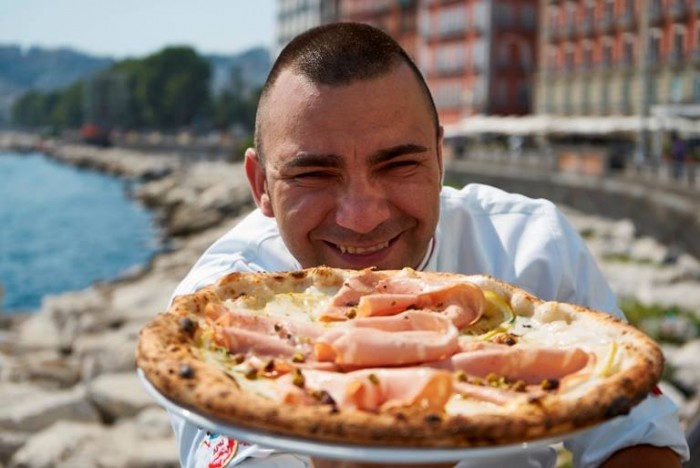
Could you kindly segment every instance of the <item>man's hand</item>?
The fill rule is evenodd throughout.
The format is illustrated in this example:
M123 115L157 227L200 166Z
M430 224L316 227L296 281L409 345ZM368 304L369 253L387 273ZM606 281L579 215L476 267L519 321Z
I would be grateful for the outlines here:
M602 464L602 468L626 468L632 466L636 468L654 468L659 467L668 468L681 467L680 457L673 451L666 447L659 447L648 445L638 445L623 449L617 452Z

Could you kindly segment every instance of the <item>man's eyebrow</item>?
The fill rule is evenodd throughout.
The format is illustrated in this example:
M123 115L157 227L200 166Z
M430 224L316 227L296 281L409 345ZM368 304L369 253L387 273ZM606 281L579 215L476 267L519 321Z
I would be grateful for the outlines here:
M411 143L407 143L380 150L370 157L369 162L373 164L377 164L385 162L402 155L417 153L422 153L428 151L427 147L420 145Z
M284 168L289 169L309 167L317 167L336 168L342 166L343 162L341 157L335 154L319 154L303 152L299 152L282 165Z

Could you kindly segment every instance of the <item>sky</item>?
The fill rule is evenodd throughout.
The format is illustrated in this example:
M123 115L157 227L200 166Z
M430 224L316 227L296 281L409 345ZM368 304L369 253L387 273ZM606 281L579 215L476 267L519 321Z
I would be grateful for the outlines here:
M17 44L24 47L39 46L48 48L69 47L89 54L114 58L141 57L158 51L169 45L190 45L203 54L228 54L240 52L256 46L273 48L275 33L276 0L0 0L0 44Z

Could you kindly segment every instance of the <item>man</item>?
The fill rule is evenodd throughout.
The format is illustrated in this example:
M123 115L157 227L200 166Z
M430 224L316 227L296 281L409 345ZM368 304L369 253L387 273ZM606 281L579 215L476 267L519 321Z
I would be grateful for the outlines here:
M365 24L339 23L312 29L293 40L280 54L263 89L257 113L255 148L246 151L244 167L258 208L208 250L178 288L176 294L190 293L231 271L285 271L324 264L344 268L400 269L407 266L422 270L491 274L544 298L578 303L620 315L615 299L580 238L552 204L502 192L492 187L471 184L460 190L442 188L442 134L432 97L419 71L398 44L382 32ZM593 431L566 441L578 466L680 466L681 457L687 457L687 447L672 404L665 396L647 398L629 417L620 418ZM213 436L173 416L184 466L206 463ZM493 466L552 466L556 459L552 449L544 448L524 454L518 460L493 459ZM276 454L244 463L289 466L290 455ZM247 455L267 456L270 452L258 447L245 447Z

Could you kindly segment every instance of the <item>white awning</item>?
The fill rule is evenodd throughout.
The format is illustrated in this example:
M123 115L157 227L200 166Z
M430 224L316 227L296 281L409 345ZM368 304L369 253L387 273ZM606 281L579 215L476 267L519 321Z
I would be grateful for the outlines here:
M520 117L510 116L473 116L465 118L455 124L445 126L445 134L447 138L463 136L467 137L482 134L521 135L586 135L599 136L620 133L635 133L643 129L650 131L666 131L675 130L684 135L693 135L700 136L700 120L695 120L673 116L656 116L645 118L634 116L569 117L563 116L537 115Z

